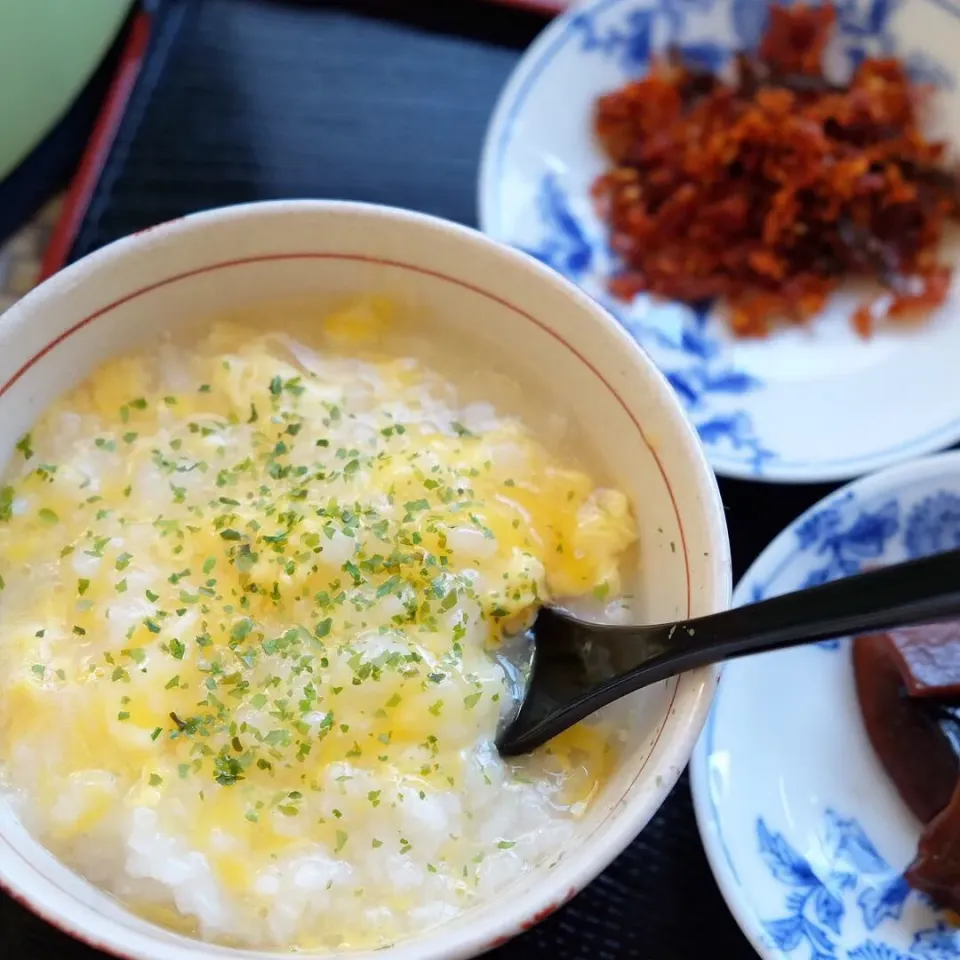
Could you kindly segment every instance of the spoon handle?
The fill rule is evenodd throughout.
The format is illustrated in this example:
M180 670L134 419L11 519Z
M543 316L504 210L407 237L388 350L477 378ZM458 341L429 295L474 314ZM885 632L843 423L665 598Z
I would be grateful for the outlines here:
M866 572L677 625L663 654L670 660L673 673L737 657L838 637L917 624L960 618L960 549L951 551Z
M621 696L685 671L733 658L854 634L960 618L960 549L859 574L705 617L674 623L635 627L597 625L542 609L536 622L537 645L530 685L518 714L498 739L498 749L505 757L532 750L567 727Z

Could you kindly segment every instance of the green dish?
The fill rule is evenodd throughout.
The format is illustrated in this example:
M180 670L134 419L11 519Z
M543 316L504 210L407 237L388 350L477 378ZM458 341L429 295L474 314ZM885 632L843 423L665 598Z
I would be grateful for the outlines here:
M133 0L0 0L0 179L4 178L48 133L68 108L101 61L120 28Z

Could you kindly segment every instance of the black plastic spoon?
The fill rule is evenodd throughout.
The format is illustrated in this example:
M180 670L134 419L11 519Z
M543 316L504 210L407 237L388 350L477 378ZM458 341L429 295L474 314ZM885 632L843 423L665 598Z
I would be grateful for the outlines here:
M505 757L529 752L603 706L634 691L684 671L734 658L853 634L960 618L960 549L921 559L900 563L702 618L650 626L609 626L583 621L555 608L541 608L531 629L507 641L496 654L513 687L514 707L502 720L496 746Z

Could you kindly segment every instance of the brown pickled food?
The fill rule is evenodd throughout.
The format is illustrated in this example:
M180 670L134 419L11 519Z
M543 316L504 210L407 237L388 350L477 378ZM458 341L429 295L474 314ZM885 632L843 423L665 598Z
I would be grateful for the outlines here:
M853 664L857 694L868 737L880 761L905 803L924 825L917 853L905 876L909 884L955 912L960 912L960 762L957 751L960 716L960 623L909 628L858 637L853 644Z

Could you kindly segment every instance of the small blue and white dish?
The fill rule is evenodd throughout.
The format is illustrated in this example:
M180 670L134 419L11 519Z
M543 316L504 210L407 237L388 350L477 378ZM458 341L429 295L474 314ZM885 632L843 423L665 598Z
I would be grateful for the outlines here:
M960 388L954 361L960 354L960 281L956 281L946 304L922 325L883 329L864 342L848 322L858 301L852 293L838 295L808 328L782 328L764 340L735 340L713 314L641 296L629 304L610 298L605 282L616 265L589 196L590 185L607 165L591 131L595 99L646 72L653 53L673 44L690 58L721 70L733 52L754 47L763 32L770 0L594 0L560 15L529 49L502 93L487 133L479 184L479 217L483 231L530 252L580 284L620 319L665 373L683 401L719 475L776 481L807 482L845 479L948 446L960 440ZM836 0L839 27L828 67L840 76L866 55L894 55L904 61L916 80L937 86L930 134L960 145L960 0ZM944 251L945 258L960 261L959 247Z
M773 960L960 960L960 929L922 895L909 889L901 876L916 850L922 827L901 800L874 753L864 729L854 685L849 641L835 641L744 659L725 666L710 718L691 760L691 778L697 820L711 867L731 911L761 956ZM960 453L947 453L890 468L840 489L804 514L774 540L739 583L732 600L735 606L858 572L863 566L877 566L960 546Z

